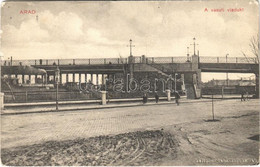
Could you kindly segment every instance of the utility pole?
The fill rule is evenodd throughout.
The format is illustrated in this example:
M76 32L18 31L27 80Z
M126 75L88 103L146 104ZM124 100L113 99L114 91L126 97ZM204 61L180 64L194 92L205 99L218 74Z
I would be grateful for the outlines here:
M175 73L175 79L174 77L175 84L175 88L174 89L176 93L176 75L177 75L179 74Z
M58 89L59 83L60 71L58 65L55 71L55 75L56 89L56 111L58 111Z
M193 39L194 43L189 45L193 45L194 47L194 55L196 55L196 45L199 45L195 43L196 38L194 37Z
M187 47L187 62L191 61L189 59L189 47Z
M228 80L228 71L226 74L226 85L228 86L229 85ZM229 54L226 54L226 66L227 64L227 58Z
M132 47L135 47L135 45L132 45L132 39L129 40L130 45L127 45L127 47L130 47L130 56L134 56L132 54Z

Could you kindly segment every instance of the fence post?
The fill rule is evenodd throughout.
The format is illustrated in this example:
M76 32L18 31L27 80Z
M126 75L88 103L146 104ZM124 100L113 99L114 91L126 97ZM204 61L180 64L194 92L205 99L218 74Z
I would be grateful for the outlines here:
M224 96L224 87L223 85L221 91L222 96L222 100Z
M213 96L213 92L212 95L212 109L213 121L214 119L214 107Z
M28 92L26 90L25 95L25 100L27 103L28 99Z

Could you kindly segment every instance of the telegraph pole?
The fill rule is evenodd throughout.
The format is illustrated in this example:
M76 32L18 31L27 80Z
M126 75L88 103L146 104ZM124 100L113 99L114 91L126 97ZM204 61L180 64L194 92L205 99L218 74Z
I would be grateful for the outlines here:
M187 62L191 61L188 59L190 59L189 56L189 47L187 47Z
M193 39L194 43L189 45L193 45L194 47L194 55L196 55L196 45L199 45L195 43L196 38L194 37Z
M130 56L134 56L132 54L132 47L135 47L135 45L132 45L132 39L129 40L130 45L127 45L127 47L130 47Z
M228 71L226 74L226 85L228 86L229 85L228 80ZM229 54L226 54L226 65L227 63L227 59Z

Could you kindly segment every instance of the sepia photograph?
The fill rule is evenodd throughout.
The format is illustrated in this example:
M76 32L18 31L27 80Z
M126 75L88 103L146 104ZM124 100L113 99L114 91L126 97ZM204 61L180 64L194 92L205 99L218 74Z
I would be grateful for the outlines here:
M259 113L260 109L259 88L259 2L255 0L223 0L121 1L14 1L1 2L0 98L1 144L1 166L232 166L259 165Z

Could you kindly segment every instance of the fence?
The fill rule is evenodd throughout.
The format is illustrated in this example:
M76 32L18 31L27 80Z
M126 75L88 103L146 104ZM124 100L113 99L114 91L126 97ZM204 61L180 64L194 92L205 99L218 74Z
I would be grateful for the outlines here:
M16 66L23 65L54 65L96 65L101 64L99 65L106 64L127 64L128 62L128 58L97 58L95 59L49 59L27 60L12 60L12 62L5 60L1 62L3 66L8 65ZM257 58L235 57L208 57L202 56L200 57L199 58L199 62L202 63L232 63L251 64L258 64L259 62ZM143 57L134 57L134 63L155 63L159 64L170 63L183 63L187 62L187 57L183 56L184 57L145 57L145 60L143 60Z
M56 99L56 92L54 91L35 92L28 92L30 91L26 92L14 92L13 94L9 92L5 92L4 95L4 102L7 103L18 103L25 102L23 103L30 102L40 102L55 101ZM97 99L101 99L101 95L91 93L85 94L87 93L80 93L79 91L77 92L59 92L58 95L58 99L62 101L73 100L82 100Z
M257 58L253 58L239 57L226 57L228 58L224 57L199 57L199 62L202 63L230 63L251 64L257 64L259 63Z
M228 95L237 94L241 94L243 92L248 92L250 94L254 94L256 93L255 86L240 86L236 85L238 86L228 87L223 87L223 88L219 86L211 87L206 87L202 88L202 95L211 95L213 93L215 95L220 95L224 94Z

